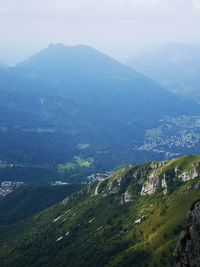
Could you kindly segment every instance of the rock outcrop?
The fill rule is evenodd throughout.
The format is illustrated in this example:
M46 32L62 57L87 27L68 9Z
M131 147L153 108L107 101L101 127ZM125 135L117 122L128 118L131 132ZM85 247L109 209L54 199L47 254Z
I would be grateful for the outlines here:
M182 172L179 176L178 174L178 178L182 181L187 181L192 179L196 179L194 178L198 177L198 173L196 169L195 170L195 166L194 168L188 171Z
M131 193L130 193L128 189L127 189L123 195L122 193L121 200L121 204L123 204L128 203L133 201L133 197Z
M199 177L199 162L195 162L195 164L192 164L188 170L181 171L177 165L175 168L169 169L164 168L160 167L159 168L154 170L148 175L146 180L143 186L141 191L141 195L150 195L162 190L164 194L167 192L171 191L172 188L168 188L171 187L177 182L185 182L196 178ZM162 166L166 167L168 163L167 162L162 165Z
M188 228L186 231L182 232L180 239L174 252L174 258L175 260L174 267L199 267L200 265L200 201L199 201L192 207L193 208L189 211L187 221L188 219Z
M125 204L134 201L135 198L140 195L152 195L156 193L168 194L172 194L176 190L178 186L189 181L200 177L200 156L195 156L184 157L166 161L156 162L154 161L146 164L120 169L116 172L112 173L110 176L96 184L93 194L90 196L94 197L100 195L104 197L108 195L114 194L120 199L121 204ZM188 183L188 191L193 190L199 190L200 184L192 183ZM121 197L117 196L119 193Z

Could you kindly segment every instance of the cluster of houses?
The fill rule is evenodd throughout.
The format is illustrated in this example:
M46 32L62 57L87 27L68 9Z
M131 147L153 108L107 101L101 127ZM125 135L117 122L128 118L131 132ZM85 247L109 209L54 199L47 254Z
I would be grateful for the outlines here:
M14 189L18 188L23 185L25 184L22 182L5 181L4 181L0 183L0 197L3 197L13 192Z

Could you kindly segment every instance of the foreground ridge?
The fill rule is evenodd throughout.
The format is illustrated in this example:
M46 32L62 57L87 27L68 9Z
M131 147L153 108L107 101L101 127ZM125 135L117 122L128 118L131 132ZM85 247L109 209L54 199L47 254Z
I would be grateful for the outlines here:
M36 267L40 266L47 267L59 266L78 267L98 266L103 267L127 267L131 266L138 267L154 267L173 266L173 252L175 248L180 234L186 227L185 217L192 204L199 199L200 193L200 156L188 156L164 162L152 162L137 166L120 169L102 181L92 184L69 196L60 203L24 220L10 226L0 225L0 261L2 267ZM165 177L166 184L162 182Z

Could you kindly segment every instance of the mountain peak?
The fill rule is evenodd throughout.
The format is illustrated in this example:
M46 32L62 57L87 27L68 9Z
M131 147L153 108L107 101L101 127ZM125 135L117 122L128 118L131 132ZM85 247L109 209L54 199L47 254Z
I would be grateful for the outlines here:
M83 67L88 64L92 64L96 65L100 62L107 61L111 62L115 61L101 52L93 48L83 44L72 46L68 46L61 43L57 43L55 44L51 43L51 44L26 60L16 65L22 67L36 67L48 69L53 68L58 65L63 68L67 67L68 68L75 66Z
M86 47L84 48L88 47L86 48L92 48L84 44L70 45L66 45L62 43L50 43L46 49L49 48L66 48L64 49L71 48L77 48Z
M85 49L92 50L96 50L84 44L72 45L65 45L61 43L50 43L47 47L41 50L40 52L42 51L46 51L55 50L59 51L74 50Z

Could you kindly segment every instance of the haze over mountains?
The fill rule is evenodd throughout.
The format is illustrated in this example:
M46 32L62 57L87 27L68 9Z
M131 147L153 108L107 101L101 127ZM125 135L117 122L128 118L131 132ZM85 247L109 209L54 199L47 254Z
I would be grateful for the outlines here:
M102 108L107 108L119 114L124 115L129 117L133 115L142 117L145 116L158 116L157 112L159 111L161 115L176 115L194 113L197 106L190 111L186 110L184 105L188 103L181 100L168 93L151 80L92 48L82 45L75 47L67 47L58 43L57 45L51 45L36 55L10 69L9 75L16 77L14 81L14 85L8 85L9 87L22 90L22 89L29 90L33 92L50 92L76 99L78 101ZM171 104L171 108L166 104L169 100ZM126 105L122 104L126 101ZM130 110L130 115L127 114Z
M103 171L134 162L142 162L153 158L157 159L164 157L149 151L134 150L132 148L143 144L146 130L157 126L160 119L166 116L196 115L200 113L200 106L191 101L179 97L167 91L150 79L94 49L83 45L72 47L57 44L51 45L32 57L14 67L0 69L1 74L0 85L1 95L0 106L1 112L0 119L1 123L0 134L1 160L20 168L18 176L24 176L21 167L42 166L48 169L44 171L49 172L49 166L56 168L60 164L75 164L77 158L83 160L94 169ZM2 175L9 176L15 176L8 167Z
M0 5L0 208L0 267L183 267L200 267L200 77L200 0L79 0L69 1L1 0ZM128 58L133 52L139 55Z
M0 193L0 266L5 267L37 267L41 266L104 267L171 267L173 263L173 253L181 231L186 227L185 220L186 213L199 197L200 189L200 157L195 155L166 161L155 162L154 159L172 158L185 154L200 153L200 105L192 100L178 96L168 91L148 77L94 49L83 45L70 47L58 44L51 45L25 61L13 67L0 67ZM20 181L20 188L8 188L11 183L1 184L4 180ZM119 166L131 165L120 170ZM137 165L146 161L151 162Z
M186 44L166 44L147 52L143 51L140 56L136 56L129 58L127 62L130 66L158 82L162 86L170 91L179 95L186 96L200 103L200 80L199 76L200 70L200 45Z

